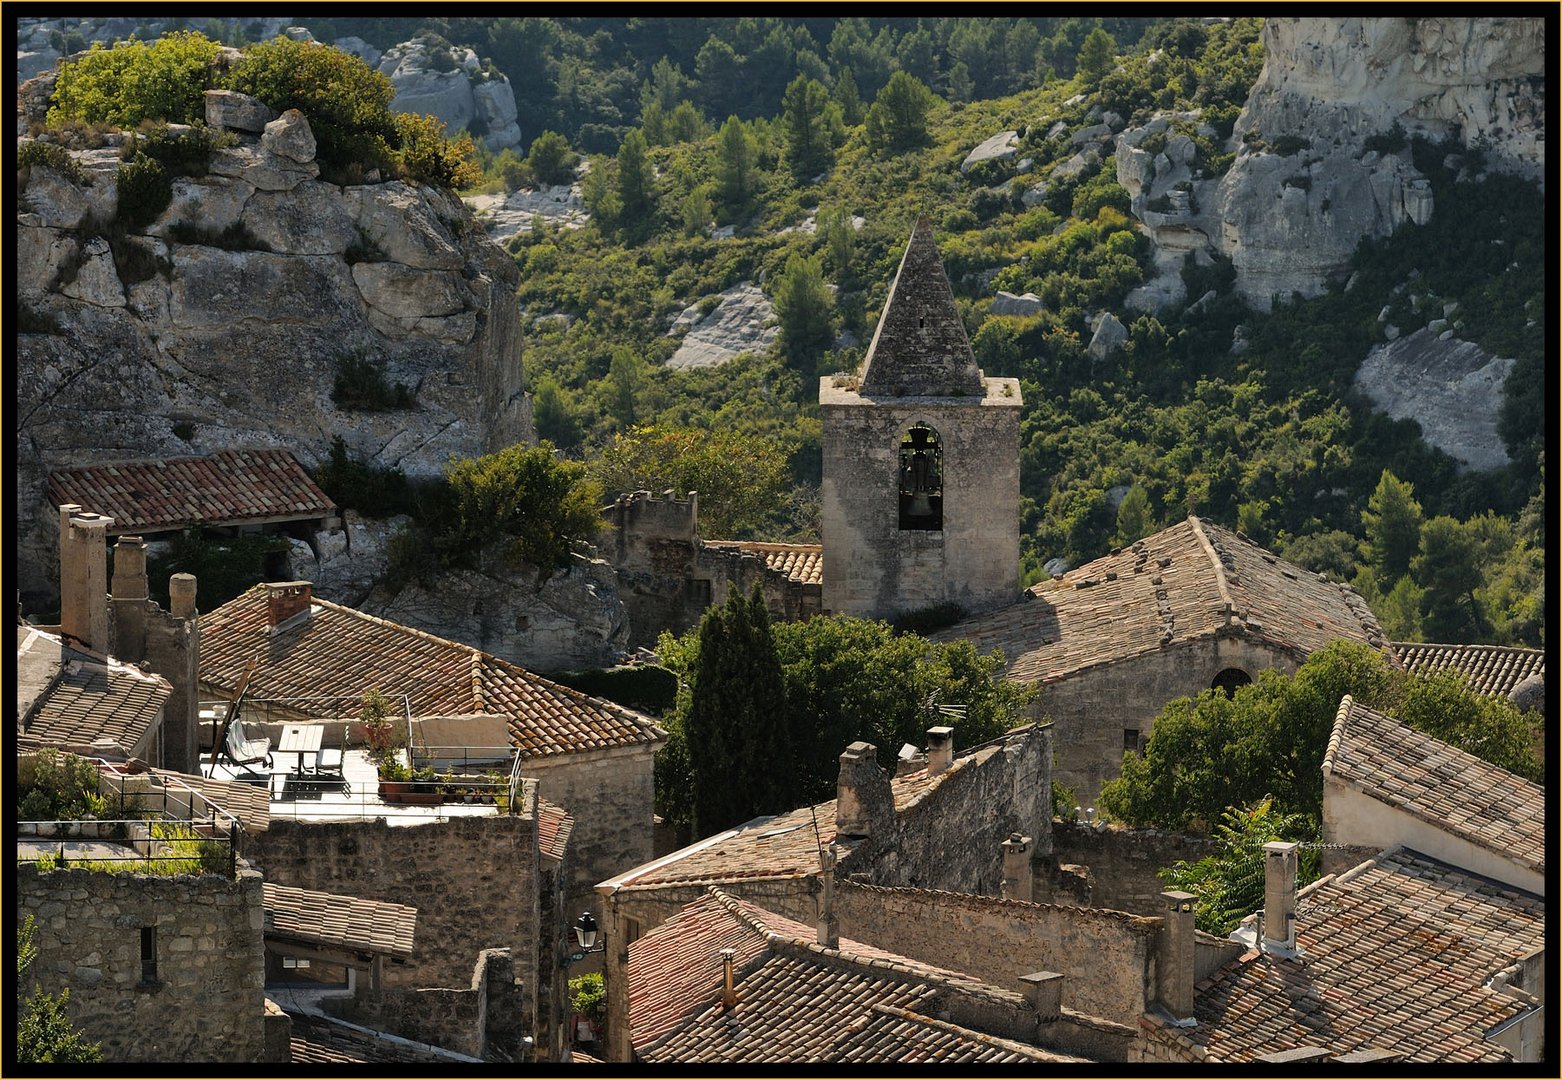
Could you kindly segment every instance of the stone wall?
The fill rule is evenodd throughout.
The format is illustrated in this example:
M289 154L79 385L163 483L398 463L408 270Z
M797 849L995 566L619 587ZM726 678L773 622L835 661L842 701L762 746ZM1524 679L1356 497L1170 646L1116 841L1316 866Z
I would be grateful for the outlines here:
M824 543L823 603L826 611L883 618L952 601L969 614L1001 606L1018 598L1019 420L1021 397L1016 380L987 379L985 398L869 398L824 379L819 386L823 431L822 532ZM942 447L942 530L902 530L899 525L900 448L908 428L922 420L935 428Z
M571 919L588 908L601 917L594 890L596 883L650 860L653 856L652 842L654 794L653 758L657 745L643 744L632 747L527 759L521 767L524 777L537 779L540 796L568 811L575 818L571 836L566 902Z
M385 820L312 823L274 819L268 831L249 838L246 855L272 883L412 906L419 910L411 958L384 964L385 987L469 987L476 958L483 949L508 948L514 957L534 957L538 923L538 856L535 823L530 815L457 818L427 824L390 827ZM518 975L529 988L539 982L533 963L517 963Z
M36 916L35 943L39 951L27 978L49 994L69 988L68 1014L86 1040L100 1045L105 1061L257 1062L265 1058L263 917L260 874L241 866L237 880L215 875L169 877L70 869L39 873L34 863L19 863L15 873L16 916ZM142 985L142 928L155 928L156 984Z
M681 633L696 624L708 607L724 603L731 588L746 594L759 584L772 618L793 621L821 611L820 587L793 580L782 572L771 569L763 556L730 548L706 546L697 534L697 492L678 499L669 491L656 498L648 490L622 494L602 512L611 532L602 538L603 555L616 567L620 597L628 614L630 645L653 647L661 629Z
M1033 837L1032 856L1044 856L1051 851L1050 777L1051 755L1050 730L1042 727L1028 727L959 759L937 779L936 784L897 812L894 836L852 851L841 860L842 875L866 874L877 885L946 890L995 896L1001 892L1003 863L1001 844L1015 831Z
M1024 992L1020 976L1045 970L1063 973L1062 1003L1071 1010L1124 1024L1134 1024L1154 995L1154 955L1160 920L1111 911L1056 906L918 889L890 889L845 882L835 890L834 904L842 936L934 965L966 973L998 987Z
M1214 846L1210 838L1151 830L1128 830L1111 827L1099 831L1083 825L1054 822L1052 832L1053 854L1058 863L1082 864L1090 868L1092 883L1091 906L1146 915L1159 915L1164 905L1160 895L1167 887L1156 875L1157 871L1180 860L1194 861L1210 853Z
M372 990L360 987L354 997L322 999L325 1012L358 1024L475 1057L490 1060L519 1060L522 1037L531 1033L523 1023L523 991L508 949L481 950L468 988L395 988Z
M1298 665L1292 654L1234 637L1187 642L1151 653L1108 662L1044 684L1033 709L1036 715L1052 717L1056 750L1053 781L1071 789L1082 806L1093 806L1103 784L1119 774L1129 730L1137 749L1148 738L1155 719L1169 701L1208 690L1217 674L1227 668L1239 668L1255 678L1262 669L1275 668L1289 675Z

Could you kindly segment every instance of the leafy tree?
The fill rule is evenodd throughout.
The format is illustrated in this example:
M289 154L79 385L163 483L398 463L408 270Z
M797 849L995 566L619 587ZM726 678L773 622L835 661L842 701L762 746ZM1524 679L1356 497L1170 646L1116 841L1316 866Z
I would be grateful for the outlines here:
M717 143L715 166L718 198L724 206L735 209L744 206L753 194L757 181L756 167L757 151L754 141L743 122L734 115L729 117L720 130Z
M557 458L552 445L544 441L534 448L518 445L474 459L453 459L444 472L452 493L454 521L439 541L447 556L456 560L475 558L485 545L499 541L511 563L537 567L543 578L569 563L571 541L593 539L601 524L600 513L602 489L581 464Z
M694 187L687 193L680 207L683 235L690 238L703 235L712 222L713 212L709 185L700 184Z
M1148 495L1144 488L1138 484L1134 484L1128 490L1117 510L1115 544L1120 547L1129 545L1154 531L1155 523L1150 511Z
M87 1042L70 1020L67 1009L70 992L67 988L56 997L35 986L29 997L23 998L22 989L37 954L35 916L28 914L17 930L16 974L17 978L17 1016L16 1061L24 1063L95 1063L103 1061L98 1045Z
M1385 580L1393 582L1409 571L1411 562L1420 545L1422 522L1421 506L1414 498L1412 485L1400 480L1388 469L1384 469L1378 484L1361 515L1366 537L1363 554L1370 564L1377 569Z
M647 147L645 137L637 130L632 130L624 138L617 156L618 175L617 188L623 221L638 223L651 207L653 178L649 163L646 158Z
M847 126L855 126L863 121L864 110L856 83L849 68L843 68L837 77L832 92L832 99L840 108L843 121Z
M856 242L856 230L852 221L852 215L846 210L838 207L820 211L817 217L817 227L832 267L838 280L849 280L852 273Z
M692 102L685 100L680 103L670 116L668 123L669 134L675 142L696 142L709 134L709 128L704 119Z
M1382 653L1358 642L1337 641L1313 654L1291 677L1269 670L1228 698L1217 690L1171 701L1155 721L1143 755L1125 752L1121 776L1103 786L1099 803L1112 817L1130 824L1176 829L1210 827L1229 806L1251 806L1271 795L1277 812L1320 821L1322 802L1322 760L1342 696L1349 693L1358 704L1380 711L1479 756L1491 753L1503 767L1535 778L1541 767L1525 737L1534 733L1533 718L1520 717L1509 703L1475 696L1454 696L1447 686L1392 667ZM1444 722L1435 718L1439 709L1453 718Z
M774 440L725 428L711 430L687 427L641 425L615 435L592 462L591 469L608 492L673 490L681 496L691 490L698 492L699 532L707 538L735 538L750 534L783 499L787 481L787 460Z
M1451 517L1439 516L1426 521L1421 529L1420 550L1411 561L1411 569L1415 579L1425 590L1422 602L1423 631L1434 640L1448 642L1478 641L1487 628L1475 593L1482 583L1480 545L1470 529Z
M452 189L468 188L482 181L482 171L474 160L475 146L469 134L462 132L453 139L444 138L444 123L433 116L397 112L392 119L395 136L397 173L402 176Z
M782 100L782 123L786 141L786 160L793 175L798 181L806 180L828 169L833 160L829 110L832 104L829 92L820 82L799 75L787 88Z
M564 387L550 374L545 373L538 378L533 395L533 418L538 436L562 448L574 447L580 440L583 433L570 391Z
M572 152L564 136L548 129L538 135L531 145L525 161L539 184L550 185L564 184L571 180L579 158Z
M134 41L109 47L97 41L85 55L61 66L45 120L51 124L70 121L133 128L143 120L163 120L176 123L201 123L205 117L204 92L211 84L219 46L197 31L172 31L153 43Z
M1116 43L1110 34L1098 26L1085 37L1076 58L1076 70L1083 84L1088 87L1095 87L1112 69L1115 61Z
M1277 841L1316 843L1319 833L1318 826L1303 815L1281 813L1274 805L1274 800L1267 797L1246 808L1229 807L1212 833L1216 849L1197 861L1181 860L1157 873L1168 888L1194 893L1196 928L1224 938L1244 919L1263 905L1265 884L1265 844ZM1305 846L1299 850L1297 886L1307 885L1319 876L1319 849Z
M892 75L867 112L865 126L869 145L881 153L895 154L923 145L928 141L927 114L934 100L933 95L920 81L902 70Z
M780 326L778 345L782 354L792 366L810 373L833 341L832 297L825 285L817 258L794 254L789 257L776 285L774 302Z
M956 102L968 102L974 99L975 85L967 65L963 60L951 66L945 80L945 86L948 100Z
M638 406L638 398L649 377L648 365L631 346L619 346L613 350L609 371L609 391L610 413L620 426L629 427L635 423Z

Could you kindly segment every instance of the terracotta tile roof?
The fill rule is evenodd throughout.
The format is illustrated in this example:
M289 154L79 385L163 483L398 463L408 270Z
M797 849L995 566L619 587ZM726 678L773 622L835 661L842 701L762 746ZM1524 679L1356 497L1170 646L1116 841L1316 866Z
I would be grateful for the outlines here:
M243 449L218 452L212 455L109 464L51 472L48 479L49 496L55 506L71 503L115 519L111 534L153 532L183 528L193 524L218 525L263 521L320 518L333 513L336 507L287 449Z
M17 731L32 745L85 745L106 736L133 753L151 734L173 689L167 680L111 658L65 646L59 636L29 627L19 627L17 654L18 676L30 680L29 701L18 700Z
M1324 773L1346 783L1372 797L1543 874L1546 854L1545 795L1543 787L1358 703L1348 695L1342 698L1323 763Z
M706 547L732 549L764 557L770 569L802 584L821 585L823 573L822 546L742 541L703 541Z
M1526 677L1545 674L1545 654L1543 650L1514 647L1467 644L1435 644L1395 642L1392 649L1404 667L1419 674L1429 675L1451 670L1464 676L1476 692L1490 696L1508 696Z
M833 951L814 944L814 930L714 890L630 946L628 966L631 1039L640 1060L655 1062L991 1062L1076 1060L935 1019L917 1012L947 984L994 992L970 977L931 967L842 938ZM734 948L735 986L740 1004L730 1013L722 1008L723 948Z
M1365 1049L1402 1051L1408 1061L1509 1061L1507 1050L1483 1038L1485 1032L1531 1007L1486 985L1488 980L1545 941L1545 900L1398 847L1337 878L1324 879L1299 895L1297 934L1303 962L1251 950L1196 986L1195 1026L1181 1032L1215 1061L1249 1061L1260 1055L1310 1045L1341 1053Z
M268 934L350 950L371 952L404 958L411 956L418 909L409 906L268 883L262 883L263 907L266 913Z
M362 1063L405 1062L450 1064L453 1056L408 1040L392 1038L317 1014L297 1011L288 1014L292 1022L291 1036L292 1058L293 1063Z
M369 688L408 696L413 716L449 716L486 713L506 716L513 745L525 756L536 757L623 746L655 746L667 736L648 716L562 686L477 649L319 599L312 600L310 617L286 624L281 634L270 633L265 586L260 584L201 618L201 682L211 693L230 694L251 657L261 658L247 691L255 699L358 696Z
M1009 665L1005 675L1018 680L1048 682L1086 669L1185 642L1230 635L1262 641L1301 657L1341 637L1383 647L1385 638L1375 617L1356 591L1283 560L1237 534L1191 516L1184 521L1054 579L1030 587L1024 600L998 611L967 619L929 636L936 641L971 640L983 653L1001 647Z
M575 820L562 808L546 800L538 797L538 843L541 854L556 860L563 860L566 854L569 837Z

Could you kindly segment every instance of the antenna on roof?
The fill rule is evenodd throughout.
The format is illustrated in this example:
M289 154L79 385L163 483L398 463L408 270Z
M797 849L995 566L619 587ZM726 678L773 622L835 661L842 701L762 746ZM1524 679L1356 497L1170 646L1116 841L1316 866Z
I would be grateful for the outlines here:
M811 804L810 810L816 841L816 849L818 853L821 872L827 869L825 861L825 852L817 821L817 815L815 806Z

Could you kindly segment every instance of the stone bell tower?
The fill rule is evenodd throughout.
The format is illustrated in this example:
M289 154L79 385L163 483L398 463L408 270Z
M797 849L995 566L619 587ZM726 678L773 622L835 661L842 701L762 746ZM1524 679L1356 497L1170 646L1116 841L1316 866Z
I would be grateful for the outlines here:
M977 367L926 217L917 222L886 301L860 377L822 377L819 396L823 431L823 607L827 611L884 619L951 601L970 614L1018 600L1020 388L1016 378L986 378Z

